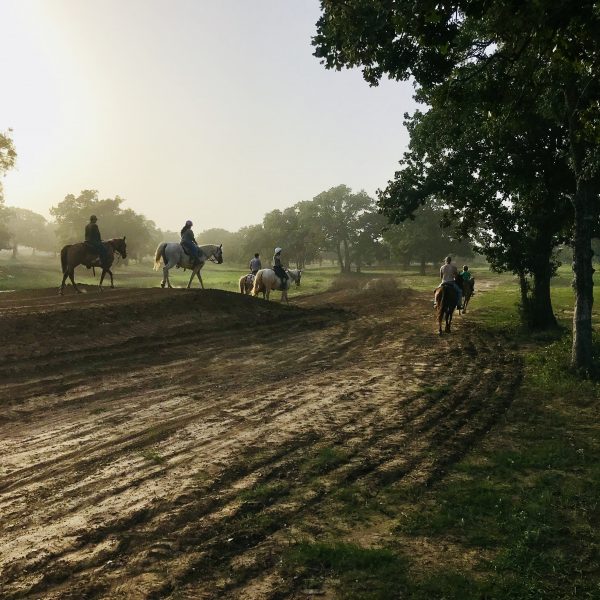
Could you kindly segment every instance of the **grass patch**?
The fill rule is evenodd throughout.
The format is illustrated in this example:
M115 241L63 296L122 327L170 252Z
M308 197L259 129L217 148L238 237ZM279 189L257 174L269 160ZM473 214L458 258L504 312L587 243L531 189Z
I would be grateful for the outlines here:
M331 581L343 598L349 600L396 600L402 597L406 586L407 564L405 560L390 550L363 548L357 545L336 543L331 544L303 542L292 547L284 558L284 570L288 576L298 577L303 588L322 589L326 580Z
M155 450L151 449L146 449L140 452L140 454L142 457L149 461L151 461L157 464L161 464L165 463L166 459Z
M600 598L600 502L598 494L600 487L600 383L576 377L569 369L570 338L564 336L548 344L529 342L525 356L524 383L504 422L477 448L456 465L434 489L423 493L412 505L405 505L394 533L409 544L425 538L438 547L450 543L454 549L446 564L438 564L433 572L414 566L416 577L409 598L565 599ZM482 557L469 568L459 571L452 565L461 549ZM490 321L486 313L478 314L487 327L493 328L498 321ZM499 311L509 312L508 304L499 304Z
M264 505L272 504L278 498L287 494L289 489L289 485L283 482L276 482L274 483L258 485L252 488L242 491L239 496L243 502Z
M348 458L348 453L340 448L334 447L322 447L315 451L311 457L301 467L302 472L314 475L322 474L332 470L346 462Z

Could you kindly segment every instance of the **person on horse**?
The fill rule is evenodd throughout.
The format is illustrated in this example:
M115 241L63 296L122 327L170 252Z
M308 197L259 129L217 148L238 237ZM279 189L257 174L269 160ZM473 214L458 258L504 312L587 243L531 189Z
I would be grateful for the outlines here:
M183 247L192 258L192 267L197 266L201 262L200 257L200 250L197 244L192 228L193 224L191 220L187 220L180 233L181 237L181 244Z
M471 286L471 293L473 296L475 292L474 287L475 281L469 269L468 265L463 265L463 269L460 273L460 277L462 278L464 284Z
M85 226L85 241L88 246L98 257L102 268L106 267L108 260L108 253L102 242L101 235L97 223L97 219L96 215L91 215L89 223Z
M287 289L288 275L282 265L281 256L282 248L276 247L274 251L273 262L273 269L277 277L281 278L281 289L283 290Z
M460 311L462 308L462 298L463 292L461 287L456 280L459 275L457 267L452 262L452 256L447 256L444 263L440 268L440 276L442 280L441 285L447 285L452 284L456 290L457 296L457 307Z
M259 253L255 253L253 258L250 260L249 267L251 272L254 277L257 273L262 267L262 265L259 257Z

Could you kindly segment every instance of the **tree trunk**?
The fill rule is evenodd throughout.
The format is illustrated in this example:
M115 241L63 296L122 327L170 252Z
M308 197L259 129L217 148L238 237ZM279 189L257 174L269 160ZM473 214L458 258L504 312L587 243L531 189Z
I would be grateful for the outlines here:
M575 301L573 320L573 340L571 358L572 368L589 373L592 368L592 318L593 296L593 272L592 259L593 253L591 245L594 216L593 204L598 201L596 190L592 182L578 179L574 201L574 241L573 246L574 254L573 261Z
M349 273L351 272L351 266L350 251L348 242L347 238L343 240L344 250L344 260L345 258L344 272Z
M421 275L425 275L426 273L426 261L423 257L420 262L420 273Z
M521 298L521 305L525 311L528 305L529 301L528 290L529 292L529 285L526 277L524 272L518 272L519 286Z
M529 318L529 325L534 329L542 330L557 327L557 322L553 310L551 298L551 288L550 284L551 278L551 269L549 260L546 268L534 273L534 283L529 306L530 311Z
M578 109L582 97L577 97L577 91L574 87L565 89L565 105L567 109L567 117L570 142L570 152L576 184L575 194L573 199L574 215L573 264L574 277L573 284L575 295L575 302L573 320L573 338L571 356L571 366L578 371L589 373L592 369L592 320L593 294L593 274L591 241L594 218L598 216L598 210L593 208L598 201L598 188L585 172L586 157L592 149L589 143L582 142L578 135L582 130L581 124L578 120L580 113Z
M340 268L340 272L344 274L345 269L340 246L341 245L337 244L336 249L338 257L338 263Z

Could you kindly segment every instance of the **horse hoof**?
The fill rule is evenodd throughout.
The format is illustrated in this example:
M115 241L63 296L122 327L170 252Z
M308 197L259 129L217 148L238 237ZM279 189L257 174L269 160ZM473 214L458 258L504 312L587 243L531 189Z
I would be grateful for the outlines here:
M164 290L165 284L163 283L161 283L161 288L163 288Z

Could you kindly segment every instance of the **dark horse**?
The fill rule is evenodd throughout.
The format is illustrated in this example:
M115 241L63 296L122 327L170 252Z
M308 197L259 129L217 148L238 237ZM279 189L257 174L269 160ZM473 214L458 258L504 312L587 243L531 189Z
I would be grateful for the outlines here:
M463 281L463 308L462 312L465 313L467 312L467 307L473 294L475 280L471 279L467 281Z
M453 314L457 304L457 293L455 288L450 281L441 285L435 292L436 311L436 315L438 322L438 329L439 335L442 335L442 320L445 320L445 330L448 334L451 330L451 325ZM460 281L456 280L457 285L461 285Z
M85 242L64 246L61 251L61 262L63 277L59 292L62 296L67 277L69 277L77 293L81 293L74 280L74 271L77 266L82 264L88 267L102 266L102 272L99 285L100 291L106 273L110 274L111 284L111 288L114 288L113 275L110 269L114 260L114 251L118 252L124 260L126 257L126 246L125 237L107 240L102 242L106 250L107 257L105 265L101 265L98 257L98 253Z

